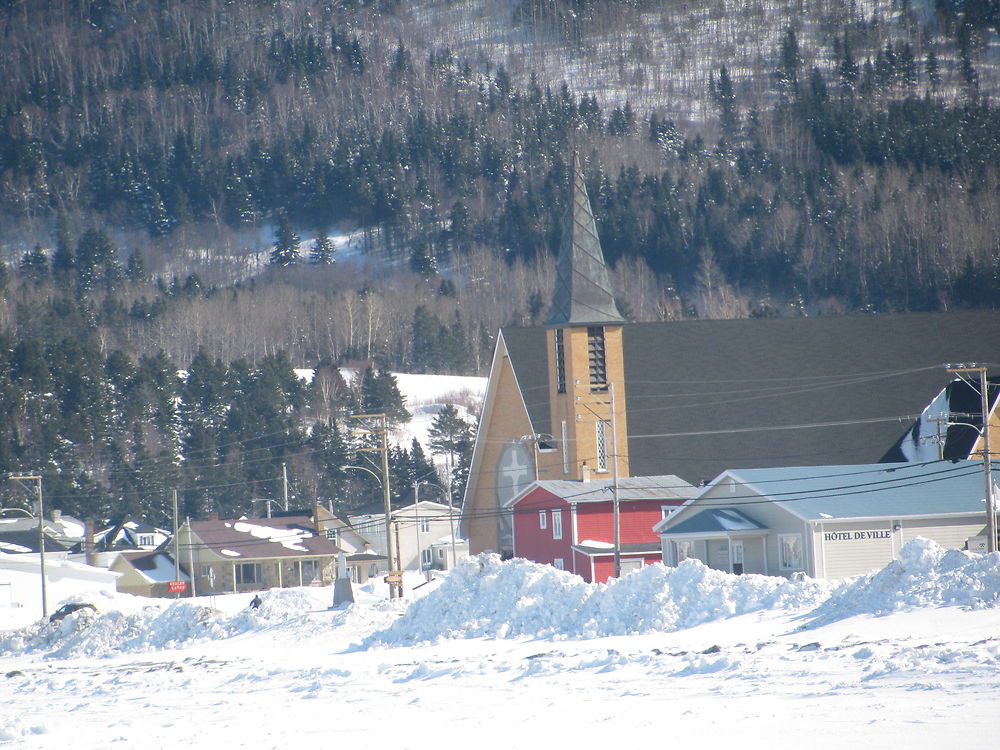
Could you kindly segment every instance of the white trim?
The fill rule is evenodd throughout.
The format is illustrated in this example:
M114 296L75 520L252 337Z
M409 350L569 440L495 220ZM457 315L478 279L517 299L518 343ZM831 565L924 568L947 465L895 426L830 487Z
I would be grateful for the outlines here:
M562 510L552 509L552 540L559 540L563 539L563 529Z
M548 525L547 520L547 511L543 509L539 511L539 529L543 530L547 529Z

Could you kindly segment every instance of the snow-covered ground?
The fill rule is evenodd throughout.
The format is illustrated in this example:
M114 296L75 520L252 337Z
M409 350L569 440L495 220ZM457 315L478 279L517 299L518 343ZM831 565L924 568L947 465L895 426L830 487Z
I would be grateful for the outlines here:
M689 559L675 569L654 565L606 585L590 585L565 572L519 560L503 563L490 555L471 558L446 578L407 591L407 599L387 601L382 583L356 591L357 604L332 611L330 588L269 590L259 610L247 609L249 594L185 600L152 600L116 595L99 599L99 615L73 614L58 624L38 622L0 634L0 747L36 748L181 747L289 748L321 743L325 746L416 748L524 748L584 746L779 747L988 747L1000 726L996 705L1000 689L1000 556L946 551L919 539L882 572L841 583L722 574Z

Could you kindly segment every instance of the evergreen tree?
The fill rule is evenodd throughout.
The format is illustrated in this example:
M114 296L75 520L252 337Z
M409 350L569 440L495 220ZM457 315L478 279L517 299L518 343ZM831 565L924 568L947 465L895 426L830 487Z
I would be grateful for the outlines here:
M334 244L325 231L321 231L315 238L311 247L309 259L311 263L319 265L330 265L334 263L334 254L336 249Z
M388 423L393 424L409 422L412 416L405 408L405 402L399 390L395 376L391 373L380 368L376 370L369 365L363 373L361 385L361 408L365 414L384 413Z
M31 250L25 252L20 261L19 267L21 272L28 278L37 283L43 281L48 275L49 266L47 257L41 247L37 245Z
M273 249L270 255L269 264L273 266L280 266L285 267L297 264L301 259L299 247L301 239L291 226L287 216L282 215L279 220L279 224L275 232L276 237L273 245Z

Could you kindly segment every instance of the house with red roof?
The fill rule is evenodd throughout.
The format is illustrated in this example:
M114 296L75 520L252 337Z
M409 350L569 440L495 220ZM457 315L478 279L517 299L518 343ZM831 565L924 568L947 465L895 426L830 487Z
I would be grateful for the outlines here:
M614 499L617 492L619 510L619 551L621 574L625 574L648 564L662 561L659 539L653 527L671 511L695 495L696 487L673 475L620 478L617 485L610 479L591 480L585 472L583 480L538 480L512 499L514 556L574 572L589 582L603 582L614 575L615 540L614 527Z

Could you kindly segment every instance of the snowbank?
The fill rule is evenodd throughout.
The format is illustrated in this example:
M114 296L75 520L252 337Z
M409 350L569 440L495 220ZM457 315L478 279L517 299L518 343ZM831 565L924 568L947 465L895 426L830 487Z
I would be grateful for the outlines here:
M334 629L357 640L352 650L436 642L449 639L504 638L584 639L680 630L753 612L796 615L807 629L862 614L881 615L905 609L956 606L979 609L1000 607L1000 554L982 555L945 549L920 538L905 545L898 560L876 573L842 582L747 575L737 576L710 569L696 560L686 560L674 569L657 564L605 584L588 584L574 574L523 560L502 561L489 553L467 559L415 601L389 601L368 586L355 589L357 604L330 612L331 588L311 587L266 591L259 609L248 609L249 595L160 600L117 594L91 599L98 612L78 611L55 623L40 620L27 627L0 634L0 655L35 653L62 659L157 651L267 630L276 637L307 638Z
M372 635L371 642L406 644L449 638L500 637L588 638L677 630L713 620L765 609L789 610L815 606L835 587L832 583L814 580L790 581L786 579L753 575L735 576L708 568L696 560L687 560L675 569L656 564L606 584L588 584L571 573L522 560L503 562L495 555L480 555L459 565L434 593L411 605L405 614L386 630Z
M809 626L814 627L861 614L883 615L909 608L948 606L962 606L976 609L1000 606L1000 552L983 555L959 550L946 550L930 540L920 538L909 541L901 550L899 557L880 571L846 581L810 616Z

